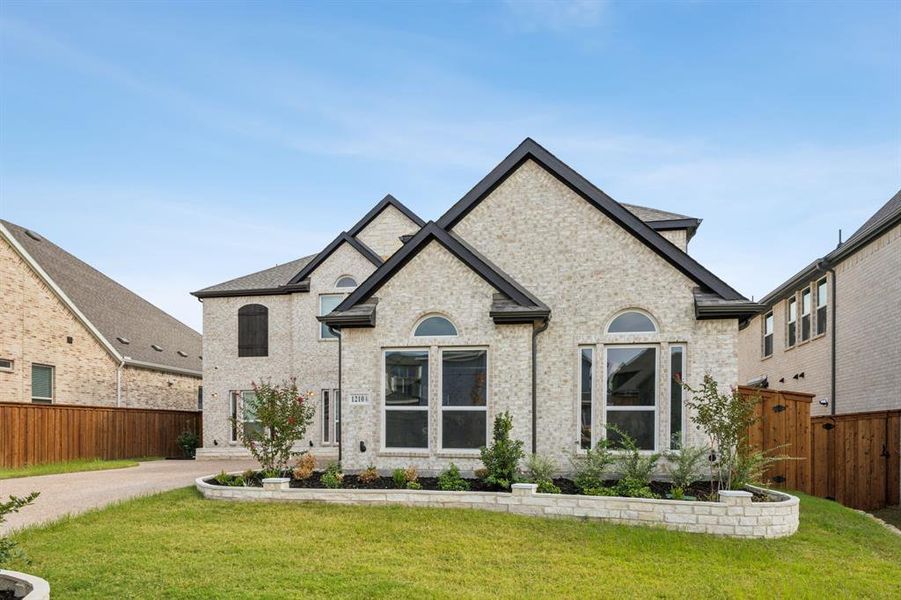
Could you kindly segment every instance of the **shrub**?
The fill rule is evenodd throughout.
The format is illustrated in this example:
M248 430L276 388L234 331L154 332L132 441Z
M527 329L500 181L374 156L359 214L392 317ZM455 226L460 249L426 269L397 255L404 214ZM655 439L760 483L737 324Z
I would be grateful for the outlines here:
M243 419L239 418L230 419L242 443L260 464L265 477L276 477L287 471L290 459L299 453L291 451L295 441L303 438L313 419L315 408L309 401L313 393L299 394L295 378L280 385L272 385L266 382L260 384L252 383L254 393L244 402L244 414L253 414L262 427L258 428L245 428Z
M586 494L589 489L603 488L607 477L607 471L614 461L614 457L610 451L610 445L608 440L600 440L594 449L589 448L584 454L573 454L569 456L573 468L574 476L573 483L581 493Z
M374 466L370 466L361 472L357 477L360 482L366 484L371 484L379 479L379 475L377 470Z
M522 440L512 440L509 435L512 428L512 416L506 411L495 418L493 429L493 440L491 446L481 448L480 452L481 458L486 470L484 481L488 484L503 489L509 489L512 484L516 482L516 476L519 462L524 456Z
M438 486L440 490L447 491L465 491L469 489L469 483L462 477L458 468L454 463L451 463L448 469L441 473L438 478Z
M326 488L335 489L340 488L342 484L344 475L341 471L340 464L338 463L332 463L321 476L320 481Z
M233 477L227 473L223 470L212 479L219 485L225 486L229 485Z
M560 493L560 489L553 482L553 475L557 467L552 460L546 457L536 454L531 454L526 461L526 474L530 482L538 485L537 491L540 493Z
M684 496L684 491L689 488L692 483L699 480L702 475L702 466L710 450L703 446L684 446L678 450L669 452L664 455L669 462L664 466L672 483L671 493L676 500Z
M750 484L764 485L767 483L765 473L770 466L789 457L781 455L773 455L772 453L784 447L784 445L765 451L746 448L736 454L733 468L732 489L741 489Z
M199 437L193 431L184 431L177 437L177 444L186 458L195 458L197 448L199 447L200 443Z
M19 560L26 563L28 562L27 556L19 549L17 544L13 540L1 535L0 536L0 569L8 565L14 560ZM34 502L39 495L39 492L32 492L27 496L23 497L9 496L8 502L0 502L0 526L5 522L6 515L17 512L26 506Z
M608 425L607 429L615 433L617 438L616 443L621 451L615 455L615 462L622 478L616 484L617 495L627 497L652 498L657 497L650 489L650 483L657 463L660 457L660 453L653 453L649 455L642 455L633 438L620 429L612 425Z
M418 476L417 472L414 466L409 466L406 468L398 468L393 471L392 477L395 485L398 489L402 489L406 488L411 489L408 484L417 482Z
M300 457L297 464L293 470L293 475L296 480L306 480L312 475L315 469L315 458L312 454L305 452Z
M421 490L422 488L422 484L417 481L411 481L406 484L406 489L415 490Z

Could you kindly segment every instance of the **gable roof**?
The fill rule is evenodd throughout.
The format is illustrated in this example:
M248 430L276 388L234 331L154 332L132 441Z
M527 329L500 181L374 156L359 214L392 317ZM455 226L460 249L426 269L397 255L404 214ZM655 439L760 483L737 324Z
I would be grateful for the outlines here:
M442 228L449 230L523 164L528 160L533 160L564 184L650 248L681 272L694 281L705 291L712 291L725 300L748 300L739 293L659 234L650 226L530 138L526 138L522 143L441 217L436 223Z
M531 293L457 236L443 229L433 222L428 222L405 244L355 290L331 313L318 319L332 326L375 326L375 305L373 294L398 271L431 242L436 241L486 281L501 294L494 297L490 315L498 323L514 323L529 322L546 318L550 312L549 308Z
M32 231L7 221L0 221L0 231L22 257L98 339L111 355L132 365L200 376L202 369L202 339L199 333L79 259ZM162 351L153 350L152 345L161 347ZM121 342L119 338L128 340L128 344ZM187 355L181 357L179 350Z
M304 257L202 289L191 293L198 298L252 295L280 294L291 293L296 290L286 290L288 281L313 259L318 255L311 255Z
M347 232L351 236L356 236L385 209L389 206L393 206L418 226L421 227L426 224L419 216L390 194L388 194L378 203Z
M691 217L654 208L625 203L619 203L624 207L656 231L661 231L685 229L687 234L687 241L690 241L695 234L703 219Z
M340 247L343 243L347 243L356 250L377 267L381 265L383 261L373 250L355 237L353 237L347 232L342 232L324 249L305 265L289 280L287 285L295 285L305 281L313 271L317 268Z

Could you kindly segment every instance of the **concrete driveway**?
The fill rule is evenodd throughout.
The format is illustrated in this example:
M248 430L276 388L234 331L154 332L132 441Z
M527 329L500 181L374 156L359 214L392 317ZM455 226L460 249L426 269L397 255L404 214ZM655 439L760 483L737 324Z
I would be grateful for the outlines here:
M0 526L0 533L58 519L68 514L77 514L118 501L193 485L194 479L200 476L226 471L238 471L259 467L256 463L245 460L193 461L171 460L141 462L135 467L121 469L52 475L0 480L0 500L6 500L9 495L24 496L33 491L39 491L40 495L35 503L7 517L7 521Z

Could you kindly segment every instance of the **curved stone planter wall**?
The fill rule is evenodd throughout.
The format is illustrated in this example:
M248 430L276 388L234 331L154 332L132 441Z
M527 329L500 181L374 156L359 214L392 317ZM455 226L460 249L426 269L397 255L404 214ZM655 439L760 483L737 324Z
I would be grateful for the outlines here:
M50 588L48 582L44 579L16 571L0 570L0 591L7 590L13 590L17 600L49 600L50 596Z
M720 492L720 502L707 502L548 494L537 493L535 484L515 484L511 493L487 492L457 492L420 490L320 489L288 488L286 480L268 480L263 488L247 487L227 487L209 484L198 478L194 483L205 498L238 501L282 501L323 502L354 505L382 505L395 504L420 507L473 508L525 515L586 518L633 525L657 525L673 530L748 538L774 538L792 535L798 528L799 501L796 497L770 490L754 489L771 497L772 502L752 502L752 493L743 491Z

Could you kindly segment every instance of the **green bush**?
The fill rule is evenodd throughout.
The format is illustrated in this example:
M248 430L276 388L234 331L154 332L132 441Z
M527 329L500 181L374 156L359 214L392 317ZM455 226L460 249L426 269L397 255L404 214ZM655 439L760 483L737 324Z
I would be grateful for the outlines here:
M469 483L462 477L458 468L454 463L451 463L448 469L441 473L438 478L438 486L440 490L447 491L465 491L469 489Z
M490 446L482 447L480 451L481 459L486 469L486 473L483 479L487 484L503 489L509 489L516 480L519 461L524 457L522 440L514 440L509 437L513 426L511 414L506 411L495 418L493 429L493 440Z
M422 488L422 484L417 481L411 481L406 484L406 489L415 490L421 490Z
M573 483L581 493L588 494L587 490L603 488L608 475L608 470L614 462L614 457L610 451L610 445L608 440L600 440L594 449L588 448L584 454L571 453L570 458L574 474Z
M342 484L344 475L343 474L339 463L334 463L329 465L326 470L320 478L322 485L327 488L334 489L340 488Z
M709 453L709 448L702 446L684 446L677 450L666 453L665 456L668 462L664 467L668 474L672 483L672 493L674 499L680 499L692 483L699 480L702 476L703 471L702 467Z
M414 489L416 488L410 488L409 484L414 483L418 483L418 474L416 468L412 465L405 468L398 468L393 471L392 478L397 489Z
M552 460L546 457L536 454L532 454L527 458L526 465L526 474L530 482L537 484L539 493L560 493L560 489L553 482L553 476L556 469L556 466Z
M13 540L1 535L0 536L0 568L7 566L14 560L18 560L27 564L28 560L25 554L21 551ZM17 512L26 506L34 502L39 495L39 492L33 492L27 496L23 497L9 496L8 502L0 502L0 524L5 522L6 515Z
M195 458L196 450L200 445L199 437L194 432L185 430L177 437L177 444L186 458Z
M621 477L616 486L617 495L626 497L653 498L658 497L650 490L650 485L653 474L660 457L660 453L654 453L647 455L642 454L631 436L613 425L608 425L607 429L617 434L617 444L620 450L616 455L615 462Z

